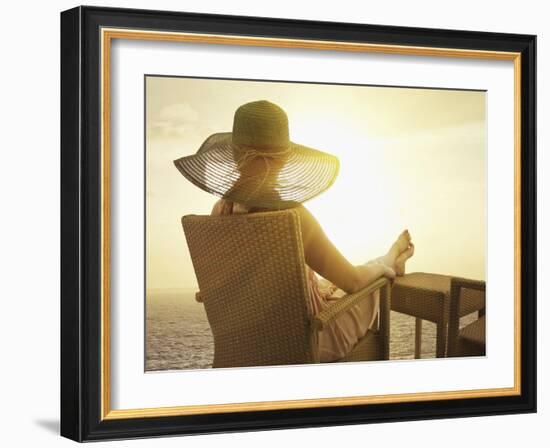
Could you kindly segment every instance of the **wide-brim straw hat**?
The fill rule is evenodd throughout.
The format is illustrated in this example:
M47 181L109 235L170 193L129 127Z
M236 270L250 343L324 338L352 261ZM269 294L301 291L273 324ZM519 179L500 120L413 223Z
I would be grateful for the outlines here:
M222 198L252 207L275 209L281 209L293 207L318 195L330 187L336 179L339 169L339 162L337 157L320 150L290 141L287 115L283 109L268 101L262 100L244 104L235 111L232 132L220 132L210 135L203 143L195 154L177 159L174 163L183 176L199 188Z

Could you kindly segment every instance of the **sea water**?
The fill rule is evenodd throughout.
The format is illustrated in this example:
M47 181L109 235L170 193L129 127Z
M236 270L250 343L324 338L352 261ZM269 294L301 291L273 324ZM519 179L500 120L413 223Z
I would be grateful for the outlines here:
M146 361L146 370L150 371L182 369L199 369L210 368L212 364L214 348L212 336L203 305L195 301L195 292L187 290L148 291L146 305L146 335L145 339ZM390 320L390 359L414 359L415 323L414 317L391 311ZM422 331L422 341L421 358L435 358L436 332L436 325L423 320Z

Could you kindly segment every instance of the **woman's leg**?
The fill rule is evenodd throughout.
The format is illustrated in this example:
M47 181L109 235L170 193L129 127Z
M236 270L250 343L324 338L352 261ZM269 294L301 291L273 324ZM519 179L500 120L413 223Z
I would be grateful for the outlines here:
M378 317L379 303L379 293L376 291L370 295L369 299L363 300L353 307L349 309L327 325L323 329L319 334L319 352L321 362L335 361L342 358L351 351L360 339L364 337L368 330L372 328Z

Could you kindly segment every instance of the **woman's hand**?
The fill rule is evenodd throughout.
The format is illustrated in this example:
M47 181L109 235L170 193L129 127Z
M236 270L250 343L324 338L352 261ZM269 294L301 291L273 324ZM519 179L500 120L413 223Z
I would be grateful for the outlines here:
M355 284L355 286L351 292L356 292L360 290L382 277L386 277L392 285L396 275L394 270L383 263L379 261L371 261L363 265L356 266L357 278ZM345 291L349 293L351 291Z
M370 281L373 281L381 277L385 277L389 280L392 285L396 277L396 273L393 268L390 267L384 263L378 260L375 261L372 261L362 266L364 273L365 269L363 268L369 268L372 270L370 275L374 274L374 278Z

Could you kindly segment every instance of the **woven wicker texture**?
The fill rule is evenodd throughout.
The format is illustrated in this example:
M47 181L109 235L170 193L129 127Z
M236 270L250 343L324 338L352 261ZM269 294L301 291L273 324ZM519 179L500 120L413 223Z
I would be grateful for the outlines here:
M415 272L404 276L397 279L392 290L392 309L433 322L438 322L441 317L441 312L448 312L443 307L449 306L446 302L450 295L451 279L468 281L469 283L477 281L438 274ZM459 313L461 317L483 308L485 304L485 292L470 288L464 288L459 303Z
M204 305L214 338L215 353L213 367L233 367L299 364L318 362L317 329L312 325L315 319L310 310L299 217L295 210L224 216L201 216L189 215L181 218L200 290L200 299ZM346 360L365 360L387 358L389 350L389 288L386 281L377 282L376 288L382 288L381 301L380 330L375 338L369 333L359 342ZM339 301L322 318L323 323L333 319L343 311ZM358 296L369 297L372 285L346 301L350 296L342 298L343 303L357 303Z
M471 343L476 344L482 346L485 344L485 316L483 316L478 319L462 328L459 333L459 337Z
M235 112L233 132L221 132L213 134L206 139L196 154L173 161L180 172L191 182L200 188L217 196L251 206L276 210L294 207L298 203L304 202L328 189L336 179L339 169L339 162L336 156L290 141L286 113L278 106L267 101L256 101L242 106Z
M343 358L340 362L355 362L369 360L382 360L388 358L384 358L381 345L383 344L379 332L373 331L369 331L365 337L358 342L350 353Z
M392 310L416 317L436 323L441 321L446 306L445 299L448 296L450 288L450 277L443 275L424 273L419 273L408 274L402 277L398 277L392 289Z
M369 297L370 291L380 289L380 306L378 320L378 328L375 330L369 330L365 336L356 345L349 354L346 355L341 361L348 362L380 360L389 360L390 326L391 294L391 287L389 283L386 279L381 279L359 292L364 297Z
M469 314L473 312L481 310L485 308L485 292L473 289L466 288L462 288L461 293L460 300L459 304L460 310L459 314L461 317Z
M485 356L485 317L483 316L469 324L460 330L457 345L457 353L455 356Z
M432 273L414 272L401 277L397 277L395 285L396 287L401 285L409 287L413 287L435 291L444 293L448 293L450 288L450 276Z
M185 216L182 221L203 301L214 339L215 348L214 367L225 367L294 364L314 361L313 344L310 327L310 314L304 297L308 297L304 267L304 259L296 211L283 214L276 212L228 216Z
M419 319L427 320L436 324L436 354L438 358L446 355L449 344L449 354L456 350L456 341L458 329L450 319L454 312L458 319L473 312L484 308L485 304L484 282L437 274L417 272L406 275L397 279L392 290L392 310L413 316ZM460 288L456 294L452 293L453 286L468 285L468 287ZM451 351L451 332L454 332L452 344L455 344Z
M485 282L472 280L461 278L452 278L450 292L451 298L449 316L449 356L480 356L485 355ZM460 330L460 317L478 310L479 318Z
M381 278L365 288L355 293L346 295L339 300L334 302L331 306L320 312L314 319L316 328L320 330L323 326L363 300L367 300L372 293L385 286L389 283L387 279Z

